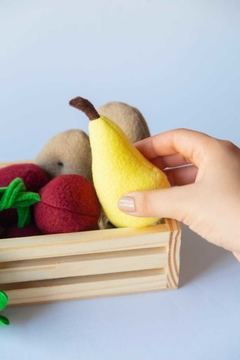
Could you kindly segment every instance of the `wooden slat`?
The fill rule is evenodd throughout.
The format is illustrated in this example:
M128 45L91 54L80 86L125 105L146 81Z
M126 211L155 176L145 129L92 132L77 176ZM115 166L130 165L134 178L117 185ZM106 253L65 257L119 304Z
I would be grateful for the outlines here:
M84 232L64 234L38 236L21 238L1 239L0 254L0 262L5 262L32 259L49 258L73 255L101 253L103 252L129 250L154 247L167 246L169 242L169 228L167 224L160 224L140 229L120 228L116 229L98 230Z
M164 218L164 223L165 223L168 229L168 231L173 232L181 231L181 229L180 225L178 221L174 219L170 219L166 218L165 220Z
M180 246L181 242L180 233L181 235L180 230L179 231L175 231L171 233L170 238L168 249L168 260L166 269L168 282L167 281L167 286L170 288L174 288L178 286L179 278L180 257Z
M4 263L0 264L0 283L3 284L51 279L64 278L68 277L94 275L112 273L134 271L162 268L167 267L168 255L165 247L163 248L157 248L125 251L105 253L90 255L82 255L36 260L32 260Z
M72 300L126 294L137 293L149 291L156 291L166 289L166 273L162 270L149 270L144 271L116 274L92 276L69 279L60 279L62 280L35 282L26 284L21 288L9 285L2 288L7 292L9 299L9 305L19 305L36 304L60 301Z

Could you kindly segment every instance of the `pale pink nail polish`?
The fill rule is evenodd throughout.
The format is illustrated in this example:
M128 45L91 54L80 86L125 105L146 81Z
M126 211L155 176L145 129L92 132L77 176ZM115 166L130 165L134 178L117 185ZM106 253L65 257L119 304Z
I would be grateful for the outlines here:
M123 196L125 197L120 198L118 202L118 206L121 211L128 212L134 212L135 210L135 203L133 198L128 196Z

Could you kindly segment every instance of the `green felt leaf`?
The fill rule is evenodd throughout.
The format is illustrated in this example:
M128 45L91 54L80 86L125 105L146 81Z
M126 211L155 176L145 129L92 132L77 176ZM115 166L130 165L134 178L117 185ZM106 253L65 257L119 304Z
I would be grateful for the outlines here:
M6 306L8 302L8 297L5 292L1 291L0 292L0 311L4 309Z
M2 316L0 316L0 326L6 326L10 324L10 322L6 317Z
M30 224L31 222L31 217L30 206L41 200L40 195L37 193L27 191L27 190L21 178L15 178L9 185L8 187L4 187L0 188L0 211L7 209L13 208L17 208L18 218L18 227L21 228Z

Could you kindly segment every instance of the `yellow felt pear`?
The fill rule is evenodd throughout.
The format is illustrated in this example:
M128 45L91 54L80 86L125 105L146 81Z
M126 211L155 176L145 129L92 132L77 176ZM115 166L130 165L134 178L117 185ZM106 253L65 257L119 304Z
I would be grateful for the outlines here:
M76 97L70 101L70 105L84 112L90 120L89 127L89 136L92 155L92 172L94 185L100 202L107 217L111 223L117 227L144 227L157 222L159 218L136 217L126 214L119 210L117 204L119 199L128 192L135 191L165 188L170 186L166 176L163 172L151 163L138 151L120 128L112 121L104 116L100 116L92 104L87 100L80 97Z

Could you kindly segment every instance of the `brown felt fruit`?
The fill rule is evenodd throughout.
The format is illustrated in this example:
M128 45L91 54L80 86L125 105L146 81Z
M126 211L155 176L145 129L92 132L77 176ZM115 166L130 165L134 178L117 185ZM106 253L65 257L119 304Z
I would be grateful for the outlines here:
M102 106L97 109L99 114L105 116L110 119L120 127L127 136L132 143L134 143L150 136L150 131L148 127L147 123L140 111L136 108L129 105L125 103L119 102L109 102Z
M90 180L92 179L91 164L91 153L89 139L88 135L84 132L80 130L67 130L69 131L62 132L56 135L48 142L37 156L35 160L35 163L45 170L51 178L64 174L76 174L81 175L85 177Z
M81 130L77 130L73 129L59 133L49 140L37 156L35 160L35 163L44 169L48 173L51 178L64 174L76 174L81 175L92 181L92 165L90 144L88 135ZM99 114L107 116L109 118L119 126L133 143L150 136L150 132L147 124L141 112L136 108L121 102L109 102L98 109Z
M37 227L45 234L65 233L83 231L96 229L97 224L101 208L92 182L80 175L72 174L65 174L57 177L50 181L45 187L40 190L41 201L34 205L34 214Z
M10 165L0 169L0 187L7 187L14 179L18 177L22 179L28 191L38 192L39 190L49 182L49 178L45 171L41 168L35 164L27 163L17 164ZM0 212L0 226L7 227L12 225L16 223L18 219L16 209L8 209Z

